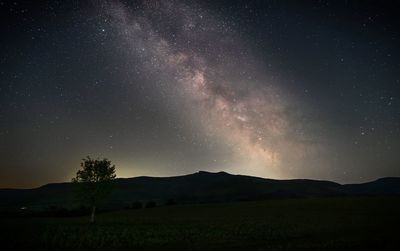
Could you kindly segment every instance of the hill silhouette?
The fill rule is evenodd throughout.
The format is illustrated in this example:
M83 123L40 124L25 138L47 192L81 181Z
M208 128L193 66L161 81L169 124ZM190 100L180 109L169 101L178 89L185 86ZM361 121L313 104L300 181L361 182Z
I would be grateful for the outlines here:
M400 195L400 178L395 177L383 178L370 182L359 184L349 184L343 185L329 181L312 180L304 179L282 180L267 179L258 177L239 175L234 175L224 172L214 173L202 171L193 174L171 177L149 177L119 178L113 181L114 190L107 203L110 208L122 208L136 201L146 202L151 201L161 204L168 200L172 199L180 203L241 201L248 200L259 200L275 198L289 198L322 197L363 195L364 196L391 195ZM0 209L7 210L17 210L24 207L34 210L39 210L51 207L61 207L70 208L74 206L73 195L73 183L53 183L31 189L0 189Z

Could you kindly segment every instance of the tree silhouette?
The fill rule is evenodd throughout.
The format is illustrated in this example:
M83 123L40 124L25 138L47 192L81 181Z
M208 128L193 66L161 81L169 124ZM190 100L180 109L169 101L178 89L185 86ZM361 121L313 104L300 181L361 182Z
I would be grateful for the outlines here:
M111 165L111 161L105 158L101 160L102 159L91 159L88 155L87 158L82 160L81 169L76 172L76 177L72 179L72 182L76 184L76 188L75 192L76 198L82 203L87 204L92 208L91 217L91 223L94 223L95 214L96 208L100 202L106 198L111 192L112 188L110 181L116 178L115 169L115 165Z

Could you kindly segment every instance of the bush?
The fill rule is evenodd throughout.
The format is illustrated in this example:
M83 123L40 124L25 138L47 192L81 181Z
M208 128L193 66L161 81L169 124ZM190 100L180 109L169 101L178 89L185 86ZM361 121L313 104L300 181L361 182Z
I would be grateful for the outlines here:
M138 201L134 201L136 202L131 203L130 208L133 209L139 209L143 208L143 206L142 202Z
M151 201L147 202L145 207L148 208L152 208L156 207L156 203L154 201Z

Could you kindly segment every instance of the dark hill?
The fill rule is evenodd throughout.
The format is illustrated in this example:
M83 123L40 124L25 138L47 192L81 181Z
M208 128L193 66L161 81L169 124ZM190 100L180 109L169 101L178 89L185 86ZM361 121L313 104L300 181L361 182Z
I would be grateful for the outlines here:
M151 177L119 178L114 181L114 191L110 197L108 205L117 208L123 207L135 201L155 201L162 204L170 198L182 203L195 202L215 202L224 201L257 200L275 198L294 198L362 195L400 195L400 178L383 178L369 183L343 185L329 181L307 180L303 179L291 180L277 180L239 175L232 175L225 172L212 173L202 171L194 174L172 177ZM44 209L52 206L65 207L73 207L73 183L54 183L31 189L0 189L0 209L18 209L22 207L33 209Z

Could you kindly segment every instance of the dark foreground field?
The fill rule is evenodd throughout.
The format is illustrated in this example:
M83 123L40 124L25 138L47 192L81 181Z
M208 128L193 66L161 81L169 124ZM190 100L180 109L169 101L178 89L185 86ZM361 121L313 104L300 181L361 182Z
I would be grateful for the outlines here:
M242 202L218 204L178 205L147 209L131 210L99 214L95 225L90 225L87 217L31 217L1 218L1 250L19 250L23 249L36 250L178 250L300 250L304 249L345 250L400 250L400 198L340 198L275 200L256 202Z

